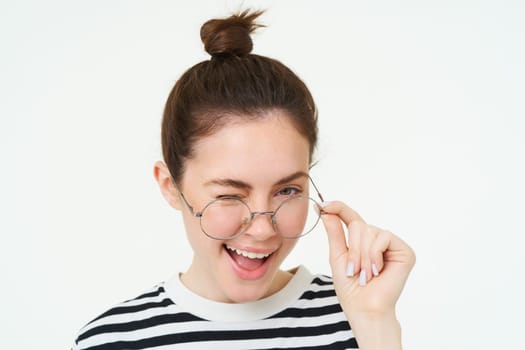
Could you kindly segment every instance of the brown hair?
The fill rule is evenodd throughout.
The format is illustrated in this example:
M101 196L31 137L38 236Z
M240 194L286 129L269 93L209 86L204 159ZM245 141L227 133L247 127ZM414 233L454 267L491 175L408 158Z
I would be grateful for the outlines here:
M175 182L178 184L184 172L184 160L191 158L194 143L200 138L209 135L229 122L240 119L251 120L263 118L266 112L277 109L285 111L297 129L310 143L310 161L317 142L317 111L312 97L306 85L288 68L280 62L274 59L249 53L253 46L250 34L261 25L255 23L255 19L264 12L246 10L225 19L213 19L206 22L201 28L201 39L207 52L212 56L210 60L200 62L186 71L175 84L166 102L162 124L162 146L164 159Z

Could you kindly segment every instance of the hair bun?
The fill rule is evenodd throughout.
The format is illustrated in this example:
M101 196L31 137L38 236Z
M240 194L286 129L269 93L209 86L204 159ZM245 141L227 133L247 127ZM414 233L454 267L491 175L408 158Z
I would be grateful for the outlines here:
M253 31L263 26L254 22L256 18L260 16L265 11L256 11L246 10L238 14L235 14L228 18L222 19L213 19L208 21L202 25L200 33L201 39L204 44L204 48L213 58L233 56L243 56L247 55L252 51L253 45L250 35Z

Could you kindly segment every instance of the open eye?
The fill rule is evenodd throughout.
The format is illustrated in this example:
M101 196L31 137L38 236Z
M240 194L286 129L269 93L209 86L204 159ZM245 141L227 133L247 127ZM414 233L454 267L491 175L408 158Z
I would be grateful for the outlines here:
M297 195L303 192L299 189L294 187L287 187L282 189L277 192L277 195L281 196L285 196L288 197Z

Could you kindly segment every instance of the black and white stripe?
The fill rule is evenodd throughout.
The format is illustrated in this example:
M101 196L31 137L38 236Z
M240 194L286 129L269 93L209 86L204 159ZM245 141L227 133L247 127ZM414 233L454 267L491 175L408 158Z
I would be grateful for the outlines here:
M85 326L78 335L73 350L116 350L149 349L161 350L174 349L212 349L216 350L227 349L304 349L319 350L356 349L357 344L335 294L331 278L321 275L313 276L302 294L287 307L269 317L252 321L210 321L192 314L172 300L163 283L152 290L109 310Z

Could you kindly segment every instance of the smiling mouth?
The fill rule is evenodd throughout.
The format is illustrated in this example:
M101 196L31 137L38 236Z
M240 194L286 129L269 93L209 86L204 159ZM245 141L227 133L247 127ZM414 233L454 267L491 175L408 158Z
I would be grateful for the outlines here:
M228 245L225 245L227 249L228 250L233 252L237 254L237 255L241 255L247 258L252 259L264 259L271 255L273 253L269 253L263 254L265 253L259 253L251 252L235 248Z
M226 250L234 262L240 267L246 270L254 270L262 266L266 261L273 253L259 253L251 252L235 248L229 245L225 245Z

